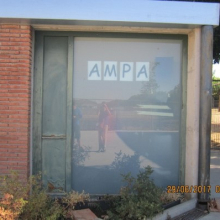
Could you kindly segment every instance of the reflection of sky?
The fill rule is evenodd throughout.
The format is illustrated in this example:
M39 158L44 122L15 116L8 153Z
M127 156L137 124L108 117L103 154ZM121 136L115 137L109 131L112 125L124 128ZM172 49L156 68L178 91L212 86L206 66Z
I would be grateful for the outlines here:
M169 88L174 88L178 83L176 82L179 82L180 74L177 74L181 71L175 73L174 68L174 61L173 57L157 57L156 56L155 61L157 64L156 68L155 69L155 77L156 81L160 86L159 90L162 91L168 91L171 89Z
M126 100L135 95L140 94L144 82L131 81L133 82L125 81L119 81L120 66L120 62L133 62L134 66L134 73L135 75L136 62L150 62L150 68L151 78L154 77L158 86L157 91L161 91L167 93L174 89L174 87L180 83L181 41L177 40L128 39L108 38L76 38L74 46L74 98L79 99L99 99L112 100L117 99ZM104 67L104 61L117 62L117 67L118 77L117 81L104 81L102 76L102 80L88 80L88 61L101 61L102 74ZM155 69L153 68L157 65Z

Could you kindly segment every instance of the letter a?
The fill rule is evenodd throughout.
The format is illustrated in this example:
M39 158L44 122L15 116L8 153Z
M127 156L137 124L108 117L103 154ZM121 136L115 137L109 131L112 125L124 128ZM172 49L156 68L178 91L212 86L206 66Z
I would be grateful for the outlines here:
M101 71L101 61L88 61L88 80L101 80L100 69Z
M136 65L136 81L149 81L149 62L137 62Z
M93 73L97 73L97 76L100 77L100 76L97 64L95 64L89 75L90 78Z

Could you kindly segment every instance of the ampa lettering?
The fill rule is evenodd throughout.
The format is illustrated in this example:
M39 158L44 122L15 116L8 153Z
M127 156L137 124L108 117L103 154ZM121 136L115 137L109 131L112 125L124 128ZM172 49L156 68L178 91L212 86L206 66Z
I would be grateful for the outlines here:
M127 62L107 61L102 62L100 61L88 61L88 80L95 80L114 81L118 81L116 80L125 81L149 81L149 62Z

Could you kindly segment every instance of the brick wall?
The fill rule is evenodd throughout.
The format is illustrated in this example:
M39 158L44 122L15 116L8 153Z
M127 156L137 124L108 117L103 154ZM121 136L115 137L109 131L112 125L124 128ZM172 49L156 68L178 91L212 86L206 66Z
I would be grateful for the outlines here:
M29 157L30 139L30 118L31 78L31 52L32 48L31 27L24 25L16 25L0 24L0 174L6 174L10 172L10 170L17 170L22 176L27 177L29 174L29 163L30 155Z

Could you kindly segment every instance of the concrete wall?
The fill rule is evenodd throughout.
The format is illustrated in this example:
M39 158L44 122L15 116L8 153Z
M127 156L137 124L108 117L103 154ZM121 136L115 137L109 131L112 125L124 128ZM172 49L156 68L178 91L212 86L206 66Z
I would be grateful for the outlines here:
M198 185L198 172L199 150L199 116L200 94L200 52L201 32L201 28L196 28L191 31L188 35L188 60L187 93L187 105L186 128L186 148L185 181L185 185L189 186L194 185ZM186 195L193 198L197 197L197 193L192 193L190 194Z

